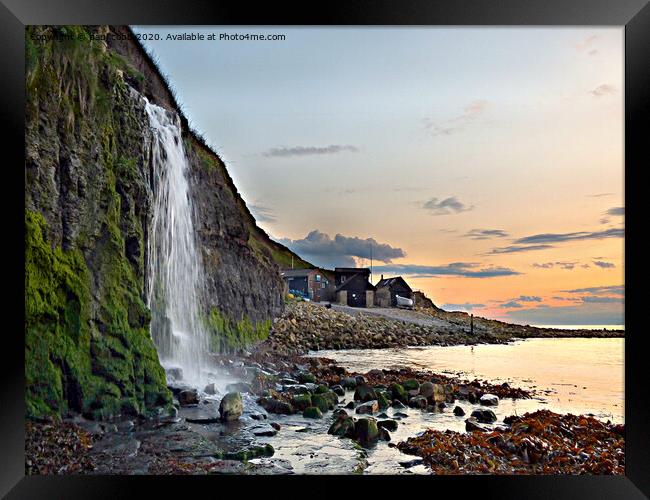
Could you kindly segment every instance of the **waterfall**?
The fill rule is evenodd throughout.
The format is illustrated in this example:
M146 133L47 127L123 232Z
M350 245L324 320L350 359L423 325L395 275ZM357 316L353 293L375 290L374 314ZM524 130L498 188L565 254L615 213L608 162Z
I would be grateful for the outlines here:
M202 380L209 345L207 332L201 318L200 310L203 294L203 270L201 258L197 249L193 220L192 203L187 176L189 166L182 139L180 120L177 114L150 103L145 98L145 108L151 128L151 164L154 201L153 221L149 231L147 301L152 313L151 332L162 363L168 367L181 367L185 381L197 386Z

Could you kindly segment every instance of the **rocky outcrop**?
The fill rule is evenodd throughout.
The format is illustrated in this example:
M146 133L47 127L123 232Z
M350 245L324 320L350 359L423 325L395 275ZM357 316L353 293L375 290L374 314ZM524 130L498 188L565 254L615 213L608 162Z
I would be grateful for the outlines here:
M180 113L172 92L154 64L126 27L28 27L26 39L26 234L26 399L28 416L81 412L97 419L121 413L145 414L172 402L149 330L150 313L146 305L147 234L151 224L153 198L148 145L148 123L141 96L160 106ZM205 318L213 334L213 350L231 349L267 336L272 318L283 310L283 284L276 265L289 251L273 242L259 229L236 189L221 159L191 130L182 114L183 139L190 163L190 187L195 208L195 226L203 259L207 286Z

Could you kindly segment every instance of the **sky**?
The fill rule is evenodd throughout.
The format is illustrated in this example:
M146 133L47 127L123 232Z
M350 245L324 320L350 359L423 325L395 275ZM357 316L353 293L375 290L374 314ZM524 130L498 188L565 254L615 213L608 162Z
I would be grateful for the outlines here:
M167 75L190 122L222 157L239 191L260 225L269 235L318 266L369 266L372 248L373 283L383 276L403 275L415 290L423 290L438 306L517 323L548 325L588 324L623 325L624 288L623 28L422 28L168 27L138 26L135 32L160 35L160 40L143 42ZM284 34L284 40L218 40L221 34ZM200 41L168 40L166 36L201 32L207 39Z

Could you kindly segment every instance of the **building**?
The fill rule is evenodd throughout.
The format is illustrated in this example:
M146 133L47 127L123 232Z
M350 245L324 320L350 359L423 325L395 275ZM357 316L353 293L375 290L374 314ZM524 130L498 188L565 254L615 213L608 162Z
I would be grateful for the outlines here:
M369 280L370 272L368 268L337 268L335 270L335 293L336 301L340 304L355 307L372 307L374 303L374 298L375 286L371 284Z
M314 268L312 269L287 269L281 270L281 275L287 286L288 292L317 302L325 299L325 292L330 282L320 269Z
M413 291L407 283L401 276L383 279L383 274L376 286L375 299L375 305L382 307L395 307L397 304L397 296L403 297L409 299L413 299Z

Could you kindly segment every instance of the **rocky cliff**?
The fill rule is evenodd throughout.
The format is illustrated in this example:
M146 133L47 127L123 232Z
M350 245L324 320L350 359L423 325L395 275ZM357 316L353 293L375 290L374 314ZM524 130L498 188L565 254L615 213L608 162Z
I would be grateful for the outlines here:
M164 78L126 27L28 27L26 37L26 150L25 271L26 399L28 416L80 412L99 419L122 413L143 414L170 403L171 398L149 330L150 313L145 303L147 237L152 215L151 167L148 144L148 124L141 97L180 114L179 108ZM256 225L220 159L189 127L182 114L183 138L191 166L190 185L195 209L195 225L203 258L208 292L204 306L205 321L211 326L214 349L229 349L266 336L272 318L283 310L282 284L277 265L292 257L288 250L274 242Z

